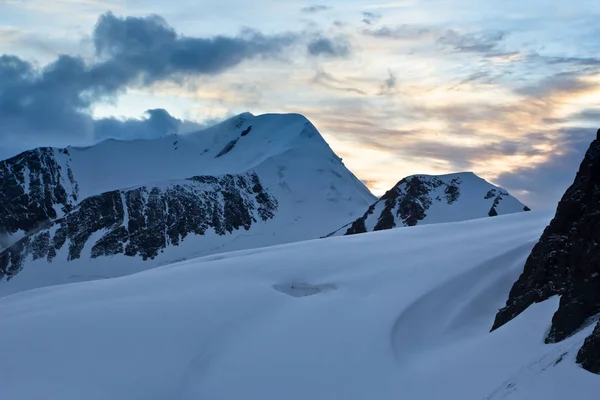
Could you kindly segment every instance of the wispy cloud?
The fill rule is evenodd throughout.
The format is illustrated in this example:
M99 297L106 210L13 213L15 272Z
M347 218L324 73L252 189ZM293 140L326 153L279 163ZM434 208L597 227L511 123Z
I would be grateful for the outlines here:
M442 34L437 38L438 43L452 50L459 52L485 53L489 53L496 50L501 42L505 39L507 33L501 32L473 32L461 33L451 29Z
M21 30L11 27L4 27L0 26L0 43L4 44L8 44L16 42L23 38L27 34Z
M323 70L318 70L315 74L311 81L314 83L333 90L360 95L367 95L368 93L358 88L349 86L329 73L328 73Z
M338 57L349 57L351 50L349 42L343 37L330 38L328 37L319 36L309 41L307 48L309 54L315 56Z
M374 24L381 19L382 15L377 13L371 12L363 12L362 15L363 15L362 22L368 25L370 25Z
M325 5L311 5L302 8L301 11L305 13L316 13L324 11L332 9L330 8L332 7Z
M432 35L432 31L427 27L415 25L402 25L394 27L385 26L375 29L367 29L363 30L363 34L374 37L401 40L411 40L421 38Z
M388 70L388 78L384 80L384 81L381 88L380 94L383 94L393 92L396 90L397 82L397 77L395 73L390 70Z

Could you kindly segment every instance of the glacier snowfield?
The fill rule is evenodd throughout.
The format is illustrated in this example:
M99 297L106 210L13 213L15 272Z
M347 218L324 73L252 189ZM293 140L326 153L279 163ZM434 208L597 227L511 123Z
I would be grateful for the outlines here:
M559 344L546 345L543 341L558 300L554 298L532 307L501 329L489 334L496 311L503 305L531 249L552 216L549 212L532 212L454 223L429 225L219 254L176 263L129 276L34 289L0 298L0 398L10 400L51 399L69 400L118 399L390 399L529 400L598 399L600 380L577 365L573 360L591 326Z

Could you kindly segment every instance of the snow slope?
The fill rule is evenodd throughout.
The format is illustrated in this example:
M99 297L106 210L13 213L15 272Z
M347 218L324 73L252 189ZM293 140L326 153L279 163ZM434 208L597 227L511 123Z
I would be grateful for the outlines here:
M213 255L125 277L44 288L0 298L0 397L13 400L38 399L182 399L390 399L531 400L598 399L600 379L575 365L574 356L591 327L558 344L544 345L543 340L558 299L554 298L533 306L505 326L489 334L496 311L502 306L530 251L550 218L551 214L535 212L455 223L424 226Z
M404 178L378 200L370 206L363 216L333 232L328 236L340 236L394 228L399 227L460 221L521 212L530 210L516 198L512 196L504 189L493 185L471 172L463 172L443 175L414 175Z
M198 175L217 175L242 173L253 169L264 163L274 163L273 159L306 157L323 167L323 161L327 161L335 155L318 131L304 116L297 114L266 114L255 116L249 113L244 113L207 129L186 135L172 135L158 139L125 141L108 140L87 148L68 147L69 159L74 176L79 185L79 194L82 198L116 189L123 189L156 182L187 178ZM370 193L361 186L365 198L370 199ZM304 173L310 177L309 170Z
M316 238L358 216L376 198L344 165L309 121L298 114L268 114L257 116L246 113L197 133L151 140L125 141L108 140L92 147L44 150L44 162L56 164L52 181L64 186L70 206L53 224L25 238L0 254L0 296L36 287L93 279L119 276L198 256ZM219 214L219 225L233 222L225 216L232 207L225 201L234 196L233 207L241 214L248 214L247 223L225 233L211 225L199 235L192 223L182 228L172 226L198 217L194 207L182 207L177 215L170 215L169 205L191 204L206 213L208 226L212 223L212 214ZM125 256L132 235L140 236L140 230L155 230L146 242L158 242L159 252L142 249L138 254L152 253L150 257ZM207 185L206 180L249 180L248 176L256 177L261 189L257 191L249 184L247 194L236 184L224 189L222 184ZM256 211L256 193L273 200L268 218L260 218ZM112 237L106 251L96 252L95 246ZM140 224L131 225L132 210L139 215ZM202 175L202 186L189 180ZM155 235L177 229L174 235ZM38 163L35 153L30 164ZM2 273L11 279L2 281ZM23 215L39 215L31 212Z

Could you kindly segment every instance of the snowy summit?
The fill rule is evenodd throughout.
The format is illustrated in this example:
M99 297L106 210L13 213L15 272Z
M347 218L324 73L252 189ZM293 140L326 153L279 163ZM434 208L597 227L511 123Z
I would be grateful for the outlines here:
M410 226L461 221L527 211L531 210L503 189L493 185L471 172L466 172L438 176L426 175L415 175L404 178L378 200L370 206L363 216L327 236L335 236L346 235Z
M343 164L314 127L305 117L295 114L269 114L258 116L244 113L208 129L189 135L171 136L153 140L119 141L109 140L88 148L43 148L29 151L0 163L1 200L8 205L0 209L0 233L12 240L11 245L0 253L0 277L11 278L10 285L0 281L0 293L60 283L124 275L187 258L228 251L317 238L358 216L376 198Z

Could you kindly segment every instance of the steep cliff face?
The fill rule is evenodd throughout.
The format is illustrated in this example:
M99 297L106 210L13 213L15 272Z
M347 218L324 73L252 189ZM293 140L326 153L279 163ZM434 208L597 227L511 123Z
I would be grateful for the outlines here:
M551 327L546 338L546 343L555 343L568 337L595 318L600 311L600 210L600 130L597 139L593 141L582 162L573 184L566 192L559 203L555 216L546 229L527 260L523 272L511 290L505 307L498 312L492 329L497 329L514 318L534 303L540 302L556 295L560 295L560 305L553 317ZM578 360L586 368L598 373L600 337L597 328L579 353Z
M586 370L600 375L600 322L598 322L593 332L585 341L578 353L576 359Z
M450 222L480 218L530 210L506 191L491 184L471 173L458 173L438 176L417 175L404 178L393 188L384 194L378 201L371 205L363 216L328 236L348 235L423 224Z
M82 257L82 251L86 245L91 248L90 254L84 256L94 258L120 254L132 257L139 256L145 260L155 258L160 251L169 246L177 246L188 234L204 235L210 228L217 235L231 234L235 230L249 230L253 223L273 218L277 209L277 200L264 189L257 174L243 175L227 175L222 177L198 176L187 181L152 187L146 186L124 191L112 191L85 199L71 212L35 234L27 236L0 254L0 272L9 279L18 273L29 256L33 260L44 258L51 263L61 249L68 249L67 261L72 261Z
M53 220L71 210L78 200L78 189L70 166L68 149L61 150L50 148L41 148L34 150L28 151L4 161L0 162L0 235L4 237L6 242L12 242L11 237L16 234L23 235L39 229ZM7 247L0 243L0 248Z

